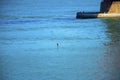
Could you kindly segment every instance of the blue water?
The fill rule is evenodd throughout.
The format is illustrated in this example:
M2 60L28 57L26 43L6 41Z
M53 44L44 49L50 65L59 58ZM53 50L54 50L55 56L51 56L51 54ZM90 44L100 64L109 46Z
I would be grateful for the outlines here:
M21 0L1 0L0 3L0 80L120 80L120 56L119 52L120 42L120 19L79 19L79 20L75 18L76 12L81 11L99 11L100 5L100 0L86 0L78 0L74 1L66 0L60 1L62 0Z

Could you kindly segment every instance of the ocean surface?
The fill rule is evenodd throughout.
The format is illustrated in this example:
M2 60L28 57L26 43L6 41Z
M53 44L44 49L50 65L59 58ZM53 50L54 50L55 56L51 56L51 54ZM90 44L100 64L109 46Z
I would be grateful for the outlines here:
M100 7L100 0L61 0L0 0L0 80L120 80L120 19L76 19L76 12L82 11L86 12L93 11L99 11Z

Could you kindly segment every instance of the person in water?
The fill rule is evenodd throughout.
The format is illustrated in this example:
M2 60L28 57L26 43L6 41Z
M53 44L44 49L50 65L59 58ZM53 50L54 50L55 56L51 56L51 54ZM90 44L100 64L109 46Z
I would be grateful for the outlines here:
M58 42L57 44L57 48L59 46Z

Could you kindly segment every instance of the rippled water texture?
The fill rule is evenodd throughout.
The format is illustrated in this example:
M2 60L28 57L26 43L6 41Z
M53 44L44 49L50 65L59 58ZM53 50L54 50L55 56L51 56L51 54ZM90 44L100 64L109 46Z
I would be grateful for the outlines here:
M75 18L76 12L81 11L99 11L100 0L91 0L79 0L74 1L66 0L63 1L59 0L21 0L1 0L0 3L0 80L120 80L120 23L120 19L88 19L78 20Z

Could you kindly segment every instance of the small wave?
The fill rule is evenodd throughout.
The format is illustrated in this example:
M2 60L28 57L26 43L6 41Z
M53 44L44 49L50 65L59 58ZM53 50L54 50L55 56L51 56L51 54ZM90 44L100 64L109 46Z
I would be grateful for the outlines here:
M25 17L17 18L16 16L16 19L10 18L12 19L8 18L10 19L6 19L0 20L0 24L22 24L29 23L42 22L42 23L45 22L45 23L48 22L60 22L64 21L62 22L71 21L77 20L73 17L72 18L70 17L41 17L31 16L27 16Z
M10 20L23 19L45 19L58 18L67 18L71 16L72 15L47 15L49 16L45 15L40 16L42 15L38 16L33 15L35 16L18 16L4 15L0 15L0 20Z
M21 38L15 37L10 38L12 37L0 37L0 40L3 41L36 41L45 40L43 41L48 40L52 41L55 40L69 40L67 41L71 40L75 40L77 41L82 40L99 40L99 38L95 38L85 37L30 37L24 38L26 37Z
M0 20L0 24L21 24L34 22L38 22L38 20ZM39 22L40 22L40 21L39 20Z
M18 19L18 17L9 15L0 15L0 20L14 20Z

